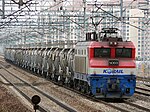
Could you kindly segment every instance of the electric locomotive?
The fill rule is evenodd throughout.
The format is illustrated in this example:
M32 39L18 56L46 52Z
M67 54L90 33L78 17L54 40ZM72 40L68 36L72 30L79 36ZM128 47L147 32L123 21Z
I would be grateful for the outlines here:
M73 43L72 47L66 47L61 45L59 46L53 46L52 44L46 48L41 47L33 48L28 48L24 49L20 48L7 48L5 51L5 59L9 60L14 63L22 67L27 68L45 77L55 81L62 84L65 84L87 94L93 95L94 97L101 98L127 98L131 97L134 93L136 84L136 75L135 52L135 47L131 41L123 41L118 35L117 28L104 28L97 36L96 32L88 33L86 35L86 41L78 42L74 45Z
M74 73L74 81L76 86L82 88L84 88L84 90L89 89L92 95L96 97L103 98L127 98L131 97L134 93L136 84L136 75L135 52L135 48L132 42L130 41L123 41L121 37L120 39L117 34L117 29L114 28L110 29L105 28L101 33L100 38L101 36L100 41L97 40L97 36L96 33L88 33L87 36L87 40L91 40L90 41L84 42L79 42L76 44L75 51L75 60L74 62L75 66ZM94 35L93 38L92 37L91 39L92 35Z

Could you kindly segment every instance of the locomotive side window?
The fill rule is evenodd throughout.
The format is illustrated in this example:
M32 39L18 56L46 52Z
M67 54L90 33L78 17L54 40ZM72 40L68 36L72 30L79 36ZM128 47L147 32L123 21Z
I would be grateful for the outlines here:
M110 48L95 48L94 51L94 57L110 57Z
M132 49L130 48L117 48L116 51L116 57L119 58L131 58L132 56Z

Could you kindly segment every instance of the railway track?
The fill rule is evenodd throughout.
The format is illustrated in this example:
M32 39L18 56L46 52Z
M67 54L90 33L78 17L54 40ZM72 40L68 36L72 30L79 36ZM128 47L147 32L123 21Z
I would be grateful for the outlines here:
M125 112L130 112L128 110L121 108L112 104L107 102L108 101L97 99L88 95L85 95L85 94L75 90L66 86L64 86L51 80L50 81L57 85L60 85L67 89L71 90L72 91L85 97L88 99L92 100L92 101L101 103L108 106L120 111ZM141 110L149 112L150 110L150 109L140 106L136 104L132 103L128 101L124 101L121 103L124 103L128 105L132 106ZM20 72L19 69L18 71ZM16 68L15 70L17 70Z
M150 84L143 84L146 85L148 87L150 87Z
M95 102L98 102L113 108L122 112L130 112L128 110L124 109L109 103L108 102L104 100L98 99L95 98L80 92L81 91L78 91L67 86L63 85L60 84L54 81L50 80L51 82L57 85L62 86L65 88L74 92L85 97L86 98L91 100ZM140 106L136 104L131 103L127 101L123 101L121 102L134 107L144 111L148 111L149 112L150 110L150 109L148 109L144 107Z
M15 88L15 90L21 94L26 100L32 104L30 97L30 96L27 95L23 92L14 84L6 78L0 73L0 76L8 83ZM38 110L42 112L47 112L46 108L45 110L44 107L40 106L39 106Z
M150 77L146 77L148 78L144 77L136 76L136 80L141 81L150 82Z
M130 112L127 110L114 105L107 102L107 99L106 101L103 99L97 99L88 95L86 95L78 91L75 91L75 90L65 86L62 87L64 87L79 94L83 96L96 102L99 102L111 107L122 112ZM122 100L118 99L119 101L117 102L121 102L134 107L147 112L150 112L150 109L148 109L139 105L135 104L125 100Z
M124 103L134 107L147 112L150 112L150 109L144 107L130 102L128 101L124 101Z
M79 91L68 87L63 85L60 86L62 86L67 89L72 91L80 95L85 97L86 98L91 100L95 102L98 102L111 107L122 112L128 112L130 111L125 111L127 110L121 108L108 103L102 100L98 99L96 99L96 98L83 93ZM52 82L58 85L59 85L61 85L57 83L53 81Z
M149 89L142 88L140 87L136 87L135 93L141 94L146 96L150 96L150 93L149 95L150 91ZM140 91L138 90L142 90L142 92ZM147 93L148 91L149 93Z
M30 87L47 98L48 99L54 102L58 105L63 108L67 111L72 112L76 112L76 110L68 105L62 102L46 93L30 84L22 79L18 77L12 73L3 66L0 67L2 68L14 77L22 82L26 85ZM31 99L30 96L27 95L23 92L14 84L10 81L4 76L1 74L0 73L1 78L2 76L3 78L4 79L14 87L21 95L31 103ZM45 108L40 106L39 109L41 112L46 112L49 110L47 109L43 109Z
M71 91L76 92L77 94L79 94L85 97L84 97L89 99L90 98L92 101L95 101L111 107L115 109L123 112L129 112L121 108L118 107L110 104L106 102L96 99L95 98L88 95L86 95L78 91L75 91L74 89L72 89L66 86L64 86L58 83L54 82L54 81L50 80L53 83L57 85L60 86L60 85L67 89L71 90ZM27 83L21 79L15 76L16 78L20 79L21 81L30 86L30 84ZM16 68L13 68L19 72L22 72L20 70L17 70ZM4 68L2 68L9 72L10 73L8 70ZM37 74L34 74L35 75L37 76ZM38 90L39 92L41 92L41 90L40 91ZM14 76L14 74L11 73ZM71 110L71 112L74 112ZM99 112L102 112L99 110ZM46 95L46 96L48 96ZM21 68L22 69L22 68ZM24 69L23 69L24 70ZM23 73L24 74L24 73ZM33 74L33 73L32 73Z
M143 88L139 87L136 87L136 89L144 90L145 91L150 92L150 90L148 89Z

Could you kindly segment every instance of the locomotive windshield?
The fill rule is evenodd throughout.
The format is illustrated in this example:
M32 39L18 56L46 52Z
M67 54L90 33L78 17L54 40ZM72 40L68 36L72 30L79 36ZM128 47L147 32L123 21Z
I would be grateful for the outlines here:
M116 51L116 57L119 58L131 58L132 56L132 49L130 48L117 48Z
M110 57L110 48L95 48L94 51L94 57Z

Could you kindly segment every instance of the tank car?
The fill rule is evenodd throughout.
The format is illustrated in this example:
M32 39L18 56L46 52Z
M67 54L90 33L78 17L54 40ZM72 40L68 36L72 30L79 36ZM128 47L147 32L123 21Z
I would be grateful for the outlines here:
M31 49L30 52L30 62L27 62L30 64L28 65L30 70L33 71L34 67L35 56L34 51L35 53L35 48L29 48Z
M26 68L28 55L28 49L21 49L23 50L22 53L22 59L23 57L22 62L22 67L25 68Z
M46 48L44 48L38 49L38 50L37 54L38 52L36 62L37 63L36 70L37 68L37 73L41 73L42 71L42 62L44 57L42 56L44 55L42 55L45 49Z
M29 69L30 69L31 62L32 52L32 48L29 48L27 51L27 59L26 68Z
M15 49L12 49L10 48L4 51L5 59L6 60L10 60L8 61L14 62L15 60Z
M48 59L48 55L47 54L49 49L46 48L43 52L42 55L42 73L41 71L42 74L47 73L48 69L48 62L47 64Z
M35 48L33 51L33 64L32 68L34 72L35 72L39 71L37 69L38 63L37 58L38 60L38 50L41 48Z

